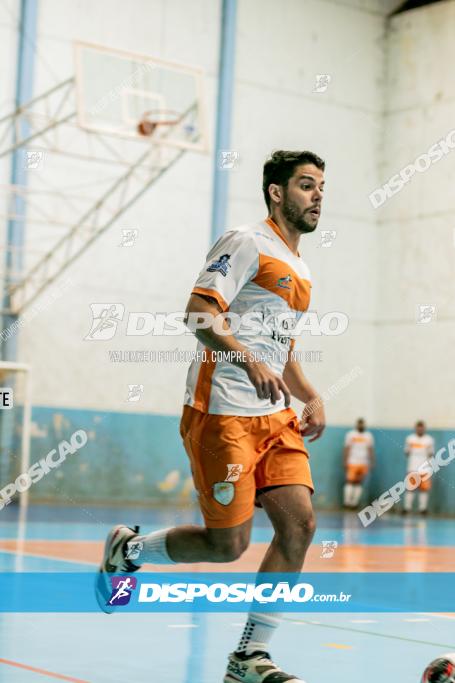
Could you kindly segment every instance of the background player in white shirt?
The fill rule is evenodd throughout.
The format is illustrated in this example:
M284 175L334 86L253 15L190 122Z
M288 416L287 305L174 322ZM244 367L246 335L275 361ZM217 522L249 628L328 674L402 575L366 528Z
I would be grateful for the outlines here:
M430 435L426 434L426 426L423 420L419 420L415 426L415 432L406 438L404 451L407 457L407 473L417 472L419 467L432 456L434 455L434 439ZM419 511L422 515L427 513L429 497L429 492L431 488L431 478L425 481L421 481L419 488L419 499L418 501ZM414 491L407 491L404 498L404 506L403 513L405 514L412 511L414 496Z
M358 418L356 425L356 429L349 431L345 437L345 444L343 456L346 475L346 482L344 488L344 507L355 509L358 506L362 492L362 484L369 471L374 465L375 461L374 446L374 438L370 431L366 431L366 425L364 419Z

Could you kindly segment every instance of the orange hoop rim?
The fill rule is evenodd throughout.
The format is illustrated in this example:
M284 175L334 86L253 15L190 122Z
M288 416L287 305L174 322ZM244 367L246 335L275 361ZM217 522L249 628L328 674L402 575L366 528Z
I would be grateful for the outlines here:
M153 134L158 126L170 126L178 124L182 118L182 114L176 110L168 109L157 109L144 112L138 124L139 134L148 136ZM144 133L140 131L140 126L146 123L150 124L152 127L150 133ZM163 116L166 118L156 118L159 116Z

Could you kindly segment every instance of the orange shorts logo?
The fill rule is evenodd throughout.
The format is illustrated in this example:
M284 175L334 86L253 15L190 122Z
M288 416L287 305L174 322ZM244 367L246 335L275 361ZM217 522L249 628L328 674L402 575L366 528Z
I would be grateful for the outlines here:
M226 482L234 482L239 480L241 472L243 471L243 464L227 464L228 471L227 475L225 479Z
M234 485L230 482L218 482L213 485L213 495L216 501L221 504L227 506L233 501L234 497Z

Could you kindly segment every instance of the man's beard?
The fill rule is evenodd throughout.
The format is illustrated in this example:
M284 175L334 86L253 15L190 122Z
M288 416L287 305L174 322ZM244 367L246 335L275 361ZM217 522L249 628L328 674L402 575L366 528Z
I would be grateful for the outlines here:
M287 192L285 190L284 197L284 202L282 208L282 213L285 219L295 227L300 233L307 233L312 232L317 228L317 223L311 224L306 221L304 212L300 209L296 203L289 199Z

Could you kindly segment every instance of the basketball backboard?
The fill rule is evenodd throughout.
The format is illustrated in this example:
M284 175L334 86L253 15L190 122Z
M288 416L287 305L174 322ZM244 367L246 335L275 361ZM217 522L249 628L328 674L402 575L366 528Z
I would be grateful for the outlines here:
M166 61L152 57L78 41L75 45L75 62L78 124L86 130L187 149L206 151L207 145L205 122L204 80L202 70ZM140 126L144 118L159 125Z

